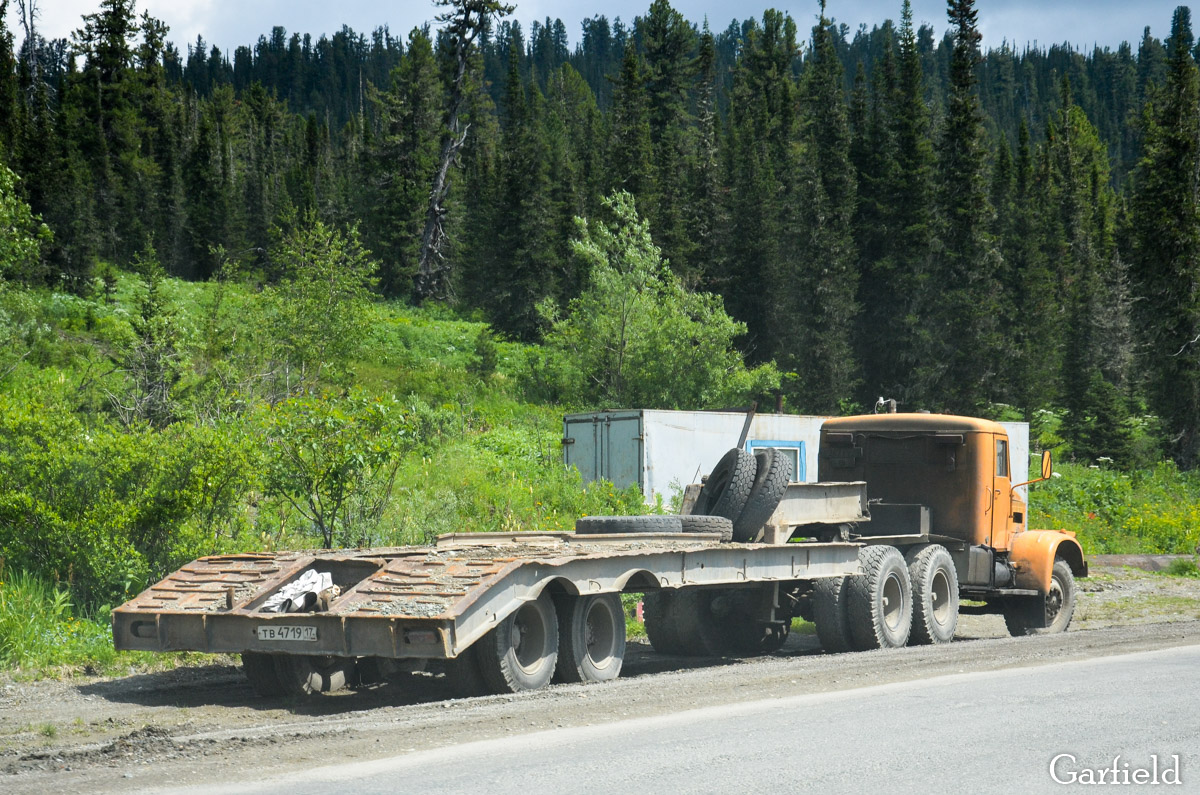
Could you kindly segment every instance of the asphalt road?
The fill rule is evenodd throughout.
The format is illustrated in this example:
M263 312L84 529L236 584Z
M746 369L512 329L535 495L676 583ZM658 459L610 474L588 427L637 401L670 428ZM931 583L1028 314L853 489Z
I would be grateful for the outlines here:
M1177 754L1181 785L1152 789L1200 793L1200 645L1147 652L997 671L946 675L920 680L690 710L667 715L540 732L457 745L368 762L338 765L208 791L288 793L486 792L492 795L547 793L713 792L770 793L805 791L861 793L868 787L894 792L1036 793L1080 789L1053 781L1050 761L1061 753L1055 773L1062 780L1091 775L1082 771L1116 767L1129 781L1157 755L1160 780Z

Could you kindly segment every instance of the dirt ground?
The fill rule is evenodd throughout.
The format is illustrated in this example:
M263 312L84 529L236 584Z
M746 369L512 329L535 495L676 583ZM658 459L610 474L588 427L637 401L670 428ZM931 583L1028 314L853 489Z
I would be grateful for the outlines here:
M9 792L126 792L239 781L244 782L341 760L362 760L559 727L586 725L756 699L844 689L974 670L1009 668L1200 643L1200 581L1093 563L1091 577L1082 581L1075 620L1067 634L1009 639L999 616L962 616L955 644L836 655L822 655L814 636L794 635L780 652L766 658L694 660L657 655L643 642L631 641L621 680L603 685L560 685L532 694L457 699L444 676L416 673L386 686L309 699L262 699L252 691L233 658L213 658L213 663L116 678L81 677L66 681L15 682L0 675L0 789Z

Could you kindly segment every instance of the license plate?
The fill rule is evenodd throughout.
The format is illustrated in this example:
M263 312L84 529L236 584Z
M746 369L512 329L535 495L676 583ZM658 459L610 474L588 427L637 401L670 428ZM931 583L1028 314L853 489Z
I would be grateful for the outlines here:
M259 641L318 641L317 627L313 626L257 626L257 632Z

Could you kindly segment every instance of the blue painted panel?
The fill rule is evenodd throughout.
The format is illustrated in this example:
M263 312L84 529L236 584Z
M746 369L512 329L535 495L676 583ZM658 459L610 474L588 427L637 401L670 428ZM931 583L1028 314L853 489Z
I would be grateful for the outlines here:
M747 440L745 449L752 453L759 449L774 448L784 453L790 459L792 467L791 482L806 482L805 445L804 440Z

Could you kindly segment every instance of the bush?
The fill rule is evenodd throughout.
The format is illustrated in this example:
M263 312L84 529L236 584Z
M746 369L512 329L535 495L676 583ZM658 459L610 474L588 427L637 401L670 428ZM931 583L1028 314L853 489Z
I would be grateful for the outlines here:
M1086 554L1192 554L1200 540L1200 472L1181 472L1170 462L1163 462L1151 469L1125 472L1066 463L1057 465L1058 473L1049 482L1032 486L1030 526L1068 529L1077 532Z
M545 344L564 363L557 366L562 396L569 401L599 405L656 408L698 408L739 404L752 394L766 392L779 386L779 374L773 365L765 365L750 373L732 342L747 329L725 312L719 295L689 292L671 271L651 239L648 224L637 215L631 195L618 191L603 202L616 218L613 225L576 218L579 237L571 243L573 251L589 270L589 285L561 318L549 298L539 309L550 328Z
M1164 573L1170 576L1175 576L1196 578L1200 576L1200 567L1198 567L1196 560L1187 558L1182 558L1171 561Z
M194 557L239 547L250 522L242 500L256 482L258 467L255 443L239 422L220 426L175 425L160 433L143 426L128 431L101 423L86 428L73 414L62 408L0 396L0 553L12 567L49 580L69 583L84 603L114 603Z

